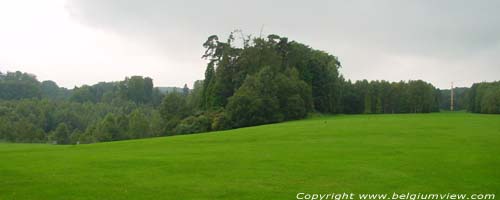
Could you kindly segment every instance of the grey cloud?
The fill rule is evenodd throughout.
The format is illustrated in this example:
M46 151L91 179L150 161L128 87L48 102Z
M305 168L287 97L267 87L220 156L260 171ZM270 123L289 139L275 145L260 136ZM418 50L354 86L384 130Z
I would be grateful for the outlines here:
M257 35L264 24L264 33L276 33L327 51L340 57L347 77L355 79L367 78L372 79L408 79L423 78L441 87L446 87L449 81L456 79L463 80L464 85L477 81L499 79L491 72L499 72L500 67L495 57L500 54L500 1L467 1L463 0L421 1L400 1L396 0L368 1L330 1L326 0L308 1L263 0L245 1L216 0L212 1L130 0L68 0L67 9L74 18L83 24L141 41L150 46L164 52L167 57L184 61L198 59L202 52L201 43L211 34L225 35L233 29L242 29L250 34ZM441 65L409 69L414 71L397 72L397 66L381 66L392 61L383 59L391 56L412 57L407 64L418 63L422 60L434 60ZM446 77L450 67L464 69L464 74L457 77ZM474 71L469 65L481 65L480 69L487 72ZM433 74L424 74L421 69L432 70ZM203 64L199 59L191 64Z

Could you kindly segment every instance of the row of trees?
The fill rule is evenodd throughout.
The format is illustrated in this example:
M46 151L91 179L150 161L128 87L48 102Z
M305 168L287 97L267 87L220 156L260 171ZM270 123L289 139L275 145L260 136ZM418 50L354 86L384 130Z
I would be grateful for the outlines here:
M25 99L14 101L0 101L0 139L16 142L53 142L61 144L78 143L76 142L85 143L147 137L164 135L162 130L163 122L158 111L150 106L142 105L138 105L130 101L116 102L112 104L102 103L82 103L66 101L54 101L46 99L41 100L37 99Z
M62 144L88 143L150 137L219 130L212 127L212 116L198 110L196 105L200 105L202 80L195 83L196 90L190 90L186 85L182 88L161 88L162 90L170 90L170 93L160 92L160 88L154 87L152 79L139 76L134 76L118 82L103 82L90 86L86 85L69 90L59 87L52 81L39 82L34 75L20 72L1 73L0 86L0 140L16 142L46 142Z
M486 82L473 84L468 93L468 111L477 113L481 113L500 114L500 81L495 82L487 83Z
M438 112L439 110L440 91L430 84L420 80L414 81L402 82L373 81L369 82L364 80L351 83L350 81L344 82L342 90L342 102L341 107L344 113L352 114L357 113L421 113Z
M76 143L86 143L148 137L165 135L174 133L166 130L164 117L160 115L160 105L165 95L158 88L154 88L152 79L139 76L134 76L118 82L103 82L90 86L86 85L69 90L58 86L54 81L38 81L34 75L20 72L0 73L0 140L19 142L52 142L61 144ZM182 90L182 100L186 101L189 90L186 85Z
M24 73L18 71L16 72L8 72L4 74L0 72L0 100L14 100L36 98L34 99L67 100L82 103L86 102L99 103L110 103L114 101L131 101L138 104L143 104L160 105L164 93L158 88L153 87L153 80L148 77L137 76L127 77L123 81L113 82L103 82L93 85L85 85L80 87L76 87L70 90L60 87L54 81L38 81L35 75Z
M103 82L90 86L85 85L81 87L75 87L73 90L69 100L83 103L84 102L91 102L96 103L101 102L110 103L114 101L127 100L139 104L146 104L159 105L163 95L158 88L153 88L153 81L150 77L135 76L127 77L125 80L117 82Z
M64 88L59 88L55 82L51 81L47 81L39 82L34 75L17 71L18 72L10 72L4 73L0 72L0 100L16 100L28 98L40 98L61 99L65 98L69 96L69 91Z
M97 142L211 131L265 124L304 118L311 112L352 114L357 113L418 113L437 112L442 107L443 93L430 84L420 80L404 82L370 81L365 80L353 82L344 79L339 73L340 63L336 57L294 41L289 42L287 38L271 34L266 38L257 38L247 37L237 31L230 34L228 40L222 41L216 36L212 36L202 45L207 49L203 57L208 60L204 80L196 81L192 90L185 85L183 89L171 88L155 88L152 79L146 77L134 76L118 82L104 82L89 86L76 87L70 90L58 87L53 81L39 82L34 75L19 72L0 74L0 139L19 142L55 142L60 144ZM498 82L490 84L475 84L468 97L470 105L474 105L472 112L498 112ZM242 35L239 40L235 39L238 34ZM163 93L160 89L171 92Z
M496 82L487 82L477 83L473 84L471 88L463 87L458 88L454 88L454 110L466 110L470 112L479 113L496 114L500 114L500 82L498 81ZM450 110L451 98L451 90L441 90L441 95L440 106L441 110Z

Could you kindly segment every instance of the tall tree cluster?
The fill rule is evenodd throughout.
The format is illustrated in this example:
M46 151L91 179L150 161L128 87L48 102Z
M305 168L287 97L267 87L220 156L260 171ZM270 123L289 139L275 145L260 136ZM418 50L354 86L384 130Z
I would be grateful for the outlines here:
M216 110L224 114L227 128L240 127L277 122L288 120L304 118L311 111L330 113L341 112L337 109L340 102L340 78L338 71L340 64L337 58L324 52L313 49L305 45L295 42L289 42L287 38L274 35L270 35L266 38L241 37L242 45L235 45L234 31L227 41L220 41L218 36L211 36L204 44L207 53L202 57L208 59L208 63L203 84L202 98L199 107L207 111Z
M500 81L496 81L498 82L494 82L486 83L487 82L473 84L468 93L467 92L468 106L468 111L476 113L480 113L499 114L500 112Z

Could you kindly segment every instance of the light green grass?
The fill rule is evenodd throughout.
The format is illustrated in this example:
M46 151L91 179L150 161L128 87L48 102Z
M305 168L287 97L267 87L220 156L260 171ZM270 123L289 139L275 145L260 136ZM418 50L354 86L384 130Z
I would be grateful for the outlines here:
M362 193L367 192L381 193L404 192L439 193L457 192L464 193L495 193L500 196L500 115L483 115L463 113L441 113L437 114L366 115L318 117L312 119L220 132L192 135L85 145L65 146L30 144L0 144L0 199L294 199L297 192L321 193L342 192Z

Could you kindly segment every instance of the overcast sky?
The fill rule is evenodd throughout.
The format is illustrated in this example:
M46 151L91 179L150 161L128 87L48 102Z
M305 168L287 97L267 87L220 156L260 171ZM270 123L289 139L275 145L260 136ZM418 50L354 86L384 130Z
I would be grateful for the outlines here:
M214 0L210 1L188 0L1 0L0 5L0 72L19 70L36 74L40 80L53 80L62 86L71 88L76 85L93 84L102 81L116 81L132 75L140 75L152 77L156 86L181 86L186 83L191 86L194 80L203 79L206 62L200 58L203 52L202 44L209 35L216 34L225 37L234 29L241 29L247 34L259 35L263 26L263 34L275 33L328 52L339 57L342 64L341 72L348 79L389 80L393 81L423 79L441 88L448 88L452 80L459 86L469 86L474 82L500 80L500 1L423 0L419 1L382 0L349 1L319 0L315 1L265 0L240 1L234 0Z

